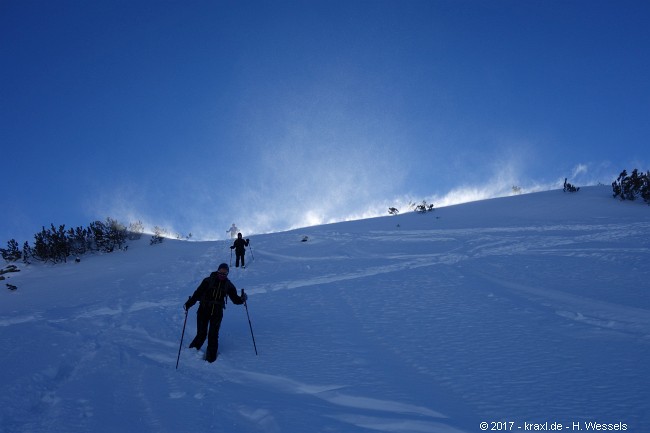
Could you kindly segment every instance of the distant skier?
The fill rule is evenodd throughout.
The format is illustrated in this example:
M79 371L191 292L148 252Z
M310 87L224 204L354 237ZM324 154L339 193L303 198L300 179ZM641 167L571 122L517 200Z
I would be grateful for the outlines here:
M239 267L240 260L241 258L241 264L242 268L245 268L245 247L249 245L250 241L249 239L243 239L241 233L238 233L237 238L233 244L230 248L235 250L236 258L236 267Z
M218 337L227 295L234 304L241 305L248 299L242 288L241 297L237 293L237 289L228 278L229 268L226 263L219 264L218 271L212 273L202 281L194 293L184 305L184 309L188 311L198 300L200 304L197 313L197 334L188 347L200 350L207 337L208 343L205 360L213 363L218 357Z
M235 223L233 223L229 230L226 231L226 233L230 233L230 235L231 239L235 239L239 230L236 226Z

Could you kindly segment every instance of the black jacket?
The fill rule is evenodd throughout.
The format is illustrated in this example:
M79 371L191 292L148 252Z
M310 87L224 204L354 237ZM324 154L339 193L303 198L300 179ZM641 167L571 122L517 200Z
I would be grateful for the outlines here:
M249 245L249 239L238 238L234 241L233 246L237 255L244 255L245 253L245 247Z
M191 308L197 301L201 303L201 306L214 305L225 307L226 295L231 299L233 303L238 305L243 304L243 301L237 293L237 289L229 279L220 280L216 272L212 272L211 275L203 280L190 298L186 304L187 309Z

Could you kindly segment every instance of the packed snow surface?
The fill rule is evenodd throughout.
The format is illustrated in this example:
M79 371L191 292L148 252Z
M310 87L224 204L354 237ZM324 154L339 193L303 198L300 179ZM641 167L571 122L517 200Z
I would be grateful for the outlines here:
M80 263L19 265L22 271L5 275L18 290L0 290L0 432L85 432L248 432L481 432L483 428L518 431L562 423L564 431L624 427L630 432L650 432L650 208L643 203L614 200L608 187L587 187L574 194L552 191L483 201L437 209L424 215L405 211L401 215L312 227L284 233L251 235L246 270L231 268L230 280L249 294L248 311L259 355L255 354L246 308L228 303L222 325L219 358L213 365L202 360L203 353L187 347L195 333L196 306L189 311L178 370L176 364L185 315L182 305L195 288L221 262L231 262L230 241L198 242L167 240L153 247L146 238L131 243L127 251L84 256Z

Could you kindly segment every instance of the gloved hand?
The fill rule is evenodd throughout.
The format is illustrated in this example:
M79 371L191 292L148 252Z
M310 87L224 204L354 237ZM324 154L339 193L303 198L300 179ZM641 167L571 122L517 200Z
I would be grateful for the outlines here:
M234 249L235 247L234 246L230 246L230 249Z
M240 296L243 302L246 302L248 297L246 293L245 293L243 289L242 290L241 296Z
M250 239L247 238L246 241L248 243L250 243Z
M190 303L188 300L184 305L184 307L183 305L185 311L188 311L191 307Z

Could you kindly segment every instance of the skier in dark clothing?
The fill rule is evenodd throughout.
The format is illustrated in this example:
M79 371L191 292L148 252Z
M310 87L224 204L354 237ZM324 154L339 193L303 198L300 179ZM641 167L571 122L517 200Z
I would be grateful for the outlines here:
M237 238L233 244L230 248L235 249L236 257L236 267L239 267L240 260L241 258L241 264L242 268L245 268L245 247L249 245L250 239L243 239L241 233L238 233Z
M213 362L217 359L219 331L226 302L226 294L234 304L241 305L248 299L242 288L241 297L237 293L237 289L228 278L229 266L225 263L221 263L218 268L217 272L213 272L203 280L194 293L184 305L186 311L190 309L196 302L201 301L197 313L197 335L190 344L190 348L200 349L207 338L208 342L205 359L209 362Z

